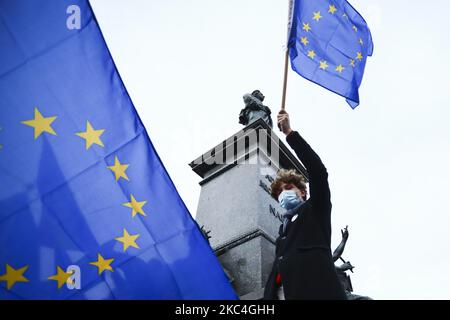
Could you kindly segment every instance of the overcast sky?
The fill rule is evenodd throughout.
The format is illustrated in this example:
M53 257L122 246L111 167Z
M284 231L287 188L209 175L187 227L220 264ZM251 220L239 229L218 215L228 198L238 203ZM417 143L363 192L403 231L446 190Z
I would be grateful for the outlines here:
M333 248L340 242L340 228L349 225L350 237L343 257L356 266L352 279L355 292L378 299L450 299L450 211L449 207L450 151L450 45L448 33L450 29L450 2L446 0L351 0L352 4L368 22L374 41L374 55L368 61L360 93L361 105L353 111L342 98L304 79L290 70L286 108L291 116L292 127L300 132L321 157L328 170L333 202ZM240 129L238 114L243 105L242 95L258 88L266 95L265 103L277 114L281 98L284 46L286 36L287 0L91 0L94 11L123 80L157 151L191 214L195 216L200 189L199 178L188 166L189 162Z

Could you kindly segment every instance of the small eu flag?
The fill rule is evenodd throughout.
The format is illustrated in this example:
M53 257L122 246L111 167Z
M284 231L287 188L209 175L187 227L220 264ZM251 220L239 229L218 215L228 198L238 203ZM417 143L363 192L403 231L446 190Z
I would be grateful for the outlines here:
M153 146L118 73L89 4L86 0L35 1L31 0L0 0L0 283L0 299L235 299L236 295L212 250L185 206Z
M346 0L295 0L291 17L288 43L289 53L293 70L305 78L324 87L346 98L352 109L359 105L359 98L358 89L362 80L367 57L373 54L373 45L370 31L367 24L358 12Z

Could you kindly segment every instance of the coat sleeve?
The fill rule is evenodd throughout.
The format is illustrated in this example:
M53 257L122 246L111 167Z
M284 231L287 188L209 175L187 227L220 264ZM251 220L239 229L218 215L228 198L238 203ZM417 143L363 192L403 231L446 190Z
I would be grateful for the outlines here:
M326 168L320 158L304 139L300 135L297 131L292 131L286 138L287 141L305 167L308 173L310 196L310 200L315 211L317 211L323 214L330 215L331 209L330 191L328 181L328 174Z

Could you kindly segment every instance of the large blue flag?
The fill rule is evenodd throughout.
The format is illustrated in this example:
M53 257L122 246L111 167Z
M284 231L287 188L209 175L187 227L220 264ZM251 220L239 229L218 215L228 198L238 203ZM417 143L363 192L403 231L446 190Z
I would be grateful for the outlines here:
M370 31L367 24L358 12L346 0L292 0L291 5L293 9L290 22L291 26L288 41L289 53L293 70L305 78L326 88L346 98L351 107L354 108L359 105L359 98L358 89L362 80L367 57L373 54L373 45Z
M117 71L88 2L81 0L64 1L0 0L0 281L0 299L236 299L235 295L217 259L181 199L154 148L140 120Z

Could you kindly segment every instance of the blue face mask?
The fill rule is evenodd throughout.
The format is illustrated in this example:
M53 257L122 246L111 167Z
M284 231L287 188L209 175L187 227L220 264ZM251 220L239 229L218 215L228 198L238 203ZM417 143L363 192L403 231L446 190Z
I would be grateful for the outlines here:
M282 192L281 192L278 198L278 200L280 204L280 206L287 210L293 209L294 208L298 205L304 201L301 198L297 196L296 192L293 190L286 190Z

